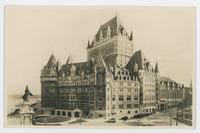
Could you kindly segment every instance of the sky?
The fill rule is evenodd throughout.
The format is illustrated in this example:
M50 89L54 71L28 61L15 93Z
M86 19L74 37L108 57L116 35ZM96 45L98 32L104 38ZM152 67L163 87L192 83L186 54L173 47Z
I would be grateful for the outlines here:
M5 10L5 89L8 94L23 94L26 85L28 85L33 94L40 94L40 75L42 69L52 54L54 54L56 58L61 60L62 64L66 63L68 57L72 56L74 62L86 61L87 53L86 49L88 40L93 40L94 36L101 25L113 18L117 14L123 24L128 32L132 31L133 35L134 51L142 50L146 57L151 61L154 66L157 60L159 68L160 75L172 78L174 80L187 86L189 85L191 79L194 79L195 47L195 9L190 7L136 7L132 6L126 7L91 7L93 6L87 7L47 6L7 6Z

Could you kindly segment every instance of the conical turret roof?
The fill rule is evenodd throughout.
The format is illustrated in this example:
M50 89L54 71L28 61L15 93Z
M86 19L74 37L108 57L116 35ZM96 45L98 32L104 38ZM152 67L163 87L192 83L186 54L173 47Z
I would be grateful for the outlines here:
M47 66L52 66L56 65L56 60L54 55L52 54L47 64Z
M158 63L156 61L155 72L158 73L159 72L158 65Z

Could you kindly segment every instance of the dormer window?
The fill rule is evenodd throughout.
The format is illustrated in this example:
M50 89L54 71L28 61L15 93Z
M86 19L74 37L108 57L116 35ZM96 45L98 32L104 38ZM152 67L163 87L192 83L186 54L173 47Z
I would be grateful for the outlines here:
M107 38L110 38L111 36L111 31L110 26L108 26L107 31Z
M103 39L103 34L101 30L100 32L100 36L99 40L102 41Z
M73 64L70 70L71 77L72 76L76 75L75 74L76 68Z

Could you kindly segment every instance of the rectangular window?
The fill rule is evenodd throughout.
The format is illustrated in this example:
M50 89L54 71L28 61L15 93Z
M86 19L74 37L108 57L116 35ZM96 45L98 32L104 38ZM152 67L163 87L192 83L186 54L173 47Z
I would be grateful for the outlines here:
M131 100L131 95L127 95L127 100Z
M113 105L113 109L115 109L115 105Z
M130 109L131 108L131 104L127 104L127 109Z
M119 95L119 101L123 101L123 95Z
M101 101L102 101L102 96L100 94L98 100Z
M134 100L138 100L138 95L135 95L134 98Z
M119 109L123 109L123 107L124 109L123 104L119 104Z
M112 100L115 101L115 95L113 95Z
M70 98L72 100L76 99L76 95L71 95Z
M138 108L140 106L138 104L134 104L134 108Z

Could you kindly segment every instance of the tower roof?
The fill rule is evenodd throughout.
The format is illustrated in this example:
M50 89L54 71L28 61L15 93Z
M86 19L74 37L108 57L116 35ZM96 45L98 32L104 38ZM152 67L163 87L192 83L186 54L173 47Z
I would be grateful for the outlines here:
M109 28L113 30L112 31L111 37L118 34L118 28L120 24L121 26L121 23L118 16L116 14L116 16L108 21L102 25L100 27L95 37L97 42L98 41L100 40L100 33L103 32Z
M52 66L56 65L56 60L54 55L52 54L47 64L47 66Z

